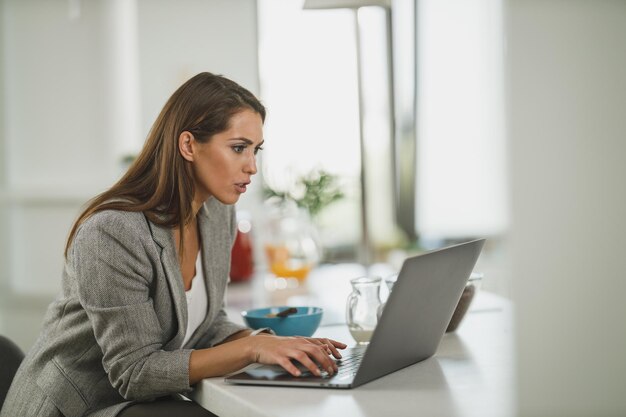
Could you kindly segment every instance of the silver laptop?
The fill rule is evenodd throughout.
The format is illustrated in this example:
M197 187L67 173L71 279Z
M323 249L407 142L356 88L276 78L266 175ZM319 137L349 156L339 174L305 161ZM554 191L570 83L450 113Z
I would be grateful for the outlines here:
M384 308L383 313L367 347L358 347L342 351L342 359L337 362L339 371L333 376L319 377L312 374L302 367L303 375L294 378L281 367L265 365L229 376L225 380L233 384L344 388L353 388L426 359L434 355L447 327L469 277L480 254L485 240L480 239L440 249L406 259L403 264L397 280Z

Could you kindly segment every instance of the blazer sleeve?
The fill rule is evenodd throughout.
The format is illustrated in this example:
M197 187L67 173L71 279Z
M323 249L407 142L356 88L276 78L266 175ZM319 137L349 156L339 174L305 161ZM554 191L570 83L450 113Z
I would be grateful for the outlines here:
M149 254L157 250L149 242L149 233L146 223L138 221L127 213L103 212L95 215L84 223L77 233L69 254L74 263L79 299L91 322L96 340L102 350L103 358L102 362L111 384L126 400L138 400L191 390L189 383L189 358L192 350L184 349L169 351L162 350L166 342L152 301L150 283L156 273Z
M219 344L232 335L240 331L249 329L250 328L231 322L224 309L224 304L217 315L212 324L209 330L194 346L196 349L209 348Z

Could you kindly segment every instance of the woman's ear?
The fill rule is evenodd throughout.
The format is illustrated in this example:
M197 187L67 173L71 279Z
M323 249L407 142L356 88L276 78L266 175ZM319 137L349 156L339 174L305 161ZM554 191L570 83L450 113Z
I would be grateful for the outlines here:
M193 143L195 139L191 133L187 131L183 131L180 135L178 139L178 148L180 153L185 160L192 162L194 159L194 150Z

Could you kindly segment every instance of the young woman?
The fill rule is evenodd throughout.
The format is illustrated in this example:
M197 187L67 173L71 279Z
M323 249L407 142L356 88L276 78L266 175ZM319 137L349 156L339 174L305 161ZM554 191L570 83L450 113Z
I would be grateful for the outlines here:
M330 339L280 337L252 331L229 321L222 307L236 227L233 205L245 191L257 169L256 156L263 143L264 107L251 93L234 82L218 75L201 73L187 81L169 99L156 121L138 158L119 182L107 191L93 199L71 229L65 252L62 292L48 309L42 333L22 364L14 380L0 417L31 416L77 416L204 415L208 413L192 402L173 400L171 394L190 392L192 385L204 378L223 375L255 362L281 365L293 375L300 375L293 359L319 375L319 366L332 374L337 369L331 356L339 358L344 344Z

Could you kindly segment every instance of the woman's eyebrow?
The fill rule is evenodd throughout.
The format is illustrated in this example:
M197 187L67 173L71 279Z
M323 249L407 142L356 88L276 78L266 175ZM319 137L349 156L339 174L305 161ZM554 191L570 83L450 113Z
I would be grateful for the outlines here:
M251 145L255 143L251 140L247 138L243 137L238 137L229 139L231 141L242 141L249 145ZM260 146L264 144L265 140L263 140L256 146Z

